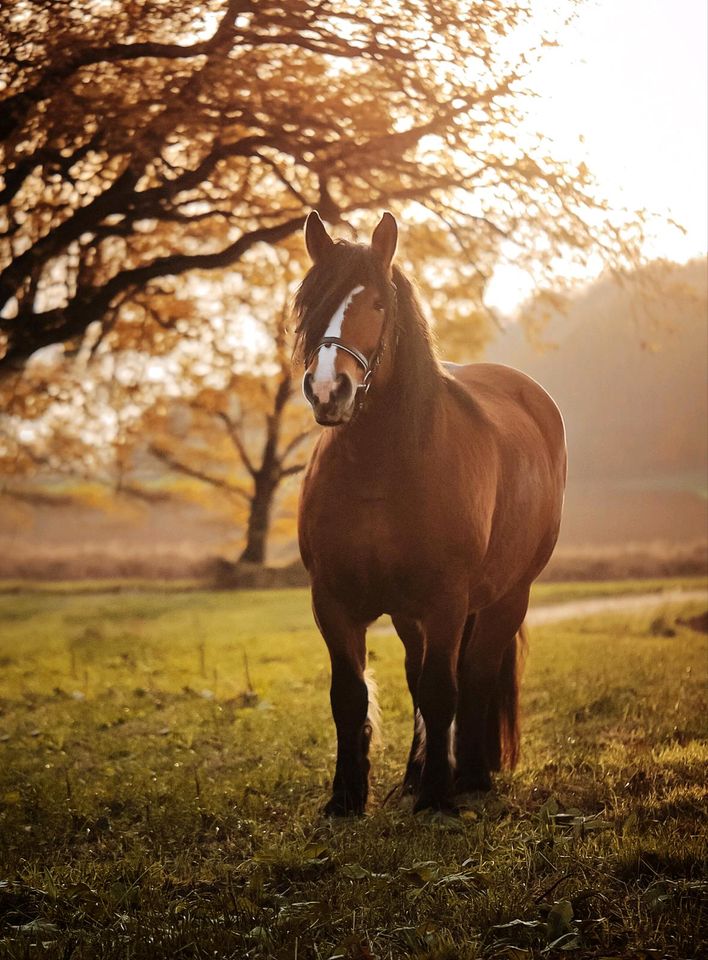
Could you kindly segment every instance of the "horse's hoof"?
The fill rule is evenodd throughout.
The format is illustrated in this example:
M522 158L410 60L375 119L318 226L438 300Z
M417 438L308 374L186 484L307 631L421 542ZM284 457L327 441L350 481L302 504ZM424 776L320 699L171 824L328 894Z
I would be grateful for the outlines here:
M323 811L325 817L332 818L358 817L363 816L365 804L364 801L356 801L349 797L335 795L328 801Z
M417 814L425 811L433 813L440 813L449 816L459 816L459 810L455 804L447 797L438 797L424 794L420 794L413 808L413 813Z
M469 791L471 792L455 793L455 801L461 814L466 814L468 817L481 816L485 813L487 806L489 794L478 791Z
M468 794L485 794L492 790L493 784L489 774L479 774L472 776L466 776L460 777L455 780L454 789L455 795Z

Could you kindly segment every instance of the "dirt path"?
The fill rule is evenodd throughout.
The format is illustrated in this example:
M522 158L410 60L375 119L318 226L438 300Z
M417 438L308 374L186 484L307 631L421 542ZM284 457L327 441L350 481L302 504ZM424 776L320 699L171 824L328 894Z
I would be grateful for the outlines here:
M670 590L665 592L606 597L600 597L550 604L540 605L530 608L525 622L530 626L561 622L566 620L608 613L637 613L659 608L672 603L690 601L702 601L708 603L708 590Z
M703 601L708 607L708 590L686 590L676 589L660 592L604 597L598 597L532 606L527 613L526 622L530 627L607 613L639 613L656 609L660 609L668 604L682 602ZM387 616L369 628L369 632L378 633L390 633L394 630Z

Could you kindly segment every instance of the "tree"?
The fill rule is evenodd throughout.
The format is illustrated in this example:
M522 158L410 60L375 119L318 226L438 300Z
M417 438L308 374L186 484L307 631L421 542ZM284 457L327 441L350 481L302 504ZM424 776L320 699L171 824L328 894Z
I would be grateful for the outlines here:
M201 355L202 366L185 374L190 386L187 402L188 416L176 429L171 409L147 410L142 424L150 437L150 451L171 471L182 474L223 493L237 504L237 516L244 530L244 546L238 560L258 564L264 563L276 498L283 484L303 470L307 462L302 448L313 435L312 419L302 405L291 404L294 386L288 325L290 318L289 301L293 288L304 267L301 249L288 242L266 258L266 271L272 274L275 267L280 281L276 288L263 275L263 260L245 261L238 285L230 287L228 300L232 308L235 301L257 326L261 348L252 343L235 368L231 348L223 348L216 337Z
M0 191L0 373L17 370L39 346L79 342L92 322L123 334L135 315L127 307L154 293L156 281L200 271L233 269L262 244L276 244L297 232L313 206L333 224L383 206L406 212L421 240L429 271L452 283L454 296L439 302L480 310L484 284L504 242L513 243L514 259L548 271L564 252L584 256L599 250L610 263L630 253L637 239L637 221L627 230L611 221L583 165L565 165L545 155L541 143L520 135L522 75L531 50L506 63L503 40L531 13L527 2L442 0L373 1L365 9L335 0L211 0L136 0L8 1L0 11L0 80L8 92L0 104L3 182ZM433 269L441 253L448 267Z
M299 240L268 251L266 257L245 259L241 272L209 291L209 309L200 311L197 297L154 291L151 297L134 302L135 327L148 325L151 315L158 330L160 313L170 314L175 335L160 340L149 353L124 337L118 350L106 339L94 350L86 343L78 357L60 362L33 360L8 398L5 418L0 427L0 472L6 479L0 492L23 501L47 500L45 490L26 480L52 474L81 480L79 500L115 494L152 502L170 496L197 500L221 511L226 501L230 523L245 535L240 559L258 564L265 562L267 537L281 489L306 466L304 446L314 431L303 404L290 404L294 388L288 327L290 296L306 265ZM51 495L59 503L76 499L71 492ZM154 459L169 472L156 482ZM291 515L288 534L292 535L292 503L285 504ZM208 280L196 278L202 287Z

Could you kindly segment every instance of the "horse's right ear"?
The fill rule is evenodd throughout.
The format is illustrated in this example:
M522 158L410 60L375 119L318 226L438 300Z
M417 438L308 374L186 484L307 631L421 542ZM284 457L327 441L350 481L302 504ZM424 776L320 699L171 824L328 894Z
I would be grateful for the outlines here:
M307 217L304 230L306 246L309 255L314 264L320 262L334 244L328 233L317 211L313 210Z

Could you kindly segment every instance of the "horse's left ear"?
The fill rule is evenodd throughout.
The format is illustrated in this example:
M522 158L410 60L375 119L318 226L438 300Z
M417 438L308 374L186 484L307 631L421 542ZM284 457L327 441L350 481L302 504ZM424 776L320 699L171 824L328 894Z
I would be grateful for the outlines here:
M386 272L390 269L391 263L396 250L398 231L396 220L390 212L386 211L372 234L371 247L374 252L379 256Z

